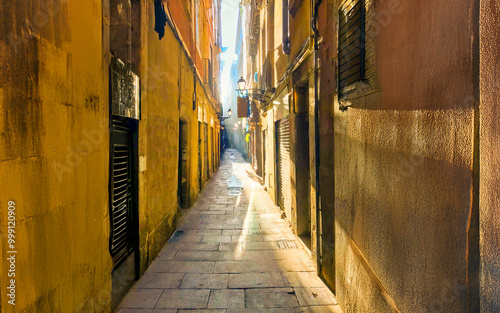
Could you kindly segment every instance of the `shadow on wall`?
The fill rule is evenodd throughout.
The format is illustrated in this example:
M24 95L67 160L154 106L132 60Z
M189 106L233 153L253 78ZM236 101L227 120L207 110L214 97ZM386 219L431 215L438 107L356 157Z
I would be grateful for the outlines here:
M373 284L379 279L401 311L422 312L421 307L433 312L431 306L439 305L443 287L451 282L455 285L453 302L442 303L447 311L460 312L466 309L466 291L461 288L465 285L467 268L466 260L468 208L471 202L472 174L471 169L444 161L405 154L375 145L362 142L343 134L336 133L338 145L342 148L344 141L349 148L340 149L345 156L335 162L338 169L335 174L336 197L335 202L336 250L343 251L354 245L354 253L337 254L338 280L338 294L351 288L341 282L360 281L372 270L378 279L367 279L366 283ZM367 304L346 295L345 303L357 303L362 306ZM368 263L369 269L357 266L364 259Z

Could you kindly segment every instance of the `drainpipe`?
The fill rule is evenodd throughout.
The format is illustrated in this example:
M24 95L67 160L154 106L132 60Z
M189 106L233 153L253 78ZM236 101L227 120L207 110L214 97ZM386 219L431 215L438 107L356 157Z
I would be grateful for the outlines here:
M193 81L194 85L193 96L192 103L193 101L192 108L193 111L196 110L197 106L197 102L196 104L197 99L196 82L196 70L197 69L193 68Z
M289 1L287 0L283 0L282 5L282 45L283 53L287 55L291 54L290 53L290 43L289 22Z
M313 54L314 60L314 98L315 106L314 104L315 112L314 117L315 131L315 160L316 164L315 169L315 187L316 191L315 195L316 207L316 256L317 274L320 275L322 268L322 247L321 243L322 239L321 211L319 175L320 160L319 137L319 104L318 97L319 99L318 72L318 57L317 52L319 48L318 39L319 35L316 23L320 4L321 4L321 0L310 0L311 2L310 9L311 7L311 28L313 32L313 38L314 50Z

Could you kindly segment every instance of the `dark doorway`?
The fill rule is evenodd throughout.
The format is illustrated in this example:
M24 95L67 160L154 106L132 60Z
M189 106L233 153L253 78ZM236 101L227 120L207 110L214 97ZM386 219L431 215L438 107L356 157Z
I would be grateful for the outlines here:
M179 144L178 167L178 191L177 195L178 199L178 204L180 208L187 208L189 205L188 180L188 176L187 172L188 168L188 148L187 123L181 119L179 122Z
M256 174L261 177L263 176L263 166L262 159L263 161L262 144L262 135L261 126L257 124L255 127L255 132L254 130L255 135L255 139L256 163Z
M263 142L262 153L263 157L262 164L262 176L264 184L267 184L269 187L270 183L267 180L269 170L268 170L267 166L266 149L268 134L268 130L266 129L262 132Z
M110 230L111 228L109 247L113 261L112 282L113 287L112 304L114 308L139 275L138 268L139 263L138 228L138 161L138 121L133 119L112 116L110 138L110 181L109 188L110 210Z
M311 225L310 196L311 194L310 185L309 138L309 93L307 87L295 87L296 114L294 115L295 139L295 154L296 190L297 230L297 234L304 244L311 250Z
M198 175L199 189L200 193L203 186L202 164L202 123L200 122L198 122Z
M276 135L276 141L277 183L277 201L278 205L284 214L287 221L291 223L291 182L290 146L290 129L289 116L286 116L275 123Z
M204 182L208 181L209 177L210 177L209 162L209 155L208 148L209 150L208 139L208 125L207 123L203 123L204 127L203 126L204 138L204 145L203 143L204 149L204 161L203 166L204 164L206 178L204 181Z
M113 263L113 269L111 273L112 287L112 308L115 308L139 275L140 254L139 249L138 190L138 128L140 116L140 93L135 93L139 88L139 75L141 32L141 2L137 0L112 0L103 5L104 11L109 13L109 19L114 22L109 24L109 51L113 56L110 66L110 115L109 204L110 233L109 248ZM127 93L127 97L119 96Z
M210 127L209 137L211 152L210 150L211 160L211 173L213 174L215 171L215 156L216 158L214 139L214 131L213 127Z

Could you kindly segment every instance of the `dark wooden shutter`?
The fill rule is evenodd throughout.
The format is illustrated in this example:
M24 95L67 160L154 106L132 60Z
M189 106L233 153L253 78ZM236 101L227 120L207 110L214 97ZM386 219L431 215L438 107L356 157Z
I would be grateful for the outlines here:
M278 205L282 211L284 211L286 215L286 219L290 222L291 214L291 187L290 142L289 118L288 116L276 122L276 137L277 161Z
M363 80L365 68L365 11L364 0L345 0L341 2L339 10L339 45L338 52L339 94L343 95L345 87L355 82Z
M115 265L119 265L121 261L133 252L132 237L132 172L132 156L129 137L131 132L128 127L121 118L112 118L111 147L111 198L111 227L110 250Z

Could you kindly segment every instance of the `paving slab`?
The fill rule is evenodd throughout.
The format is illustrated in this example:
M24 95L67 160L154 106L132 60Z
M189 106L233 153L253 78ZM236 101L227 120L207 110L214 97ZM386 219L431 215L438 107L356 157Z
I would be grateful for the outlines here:
M220 260L220 252L218 251L178 251L175 256L173 260L180 261L216 261Z
M184 276L184 273L166 273L148 272L142 276L140 280L134 285L134 288L147 288L151 289L160 288L178 288Z
M181 284L179 288L196 289L220 289L227 288L228 284L228 274L185 274Z
M215 262L213 261L175 261L170 271L172 272L183 273L210 273L214 270Z
M239 251L243 250L242 247L242 243L240 242L221 242L219 245L219 251L234 251L239 250Z
M148 268L146 272L170 272L171 269L175 261L165 261L157 258L157 259L152 262Z
M202 251L214 251L218 250L219 246L219 244L215 242L202 242L200 243L180 243L174 247L173 248L177 250Z
M206 230L197 230L197 235L206 236L217 236L222 235L223 230L217 229L208 230L204 229Z
M271 272L269 273L251 273L233 274L229 274L229 288L257 288L280 287L284 287L284 282L282 277L280 273Z
M172 308L183 309L181 308L190 309L202 309L207 308L210 291L209 289L165 289L163 293L156 304L156 308Z
M246 308L271 308L275 307L282 308L290 308L290 312L291 311L295 310L292 308L300 306L295 295L293 288L261 288L257 289L249 289L245 290L245 294Z
M243 262L235 261L220 261L216 262L215 267L213 271L215 273L229 273L233 274L238 273L242 273L243 271Z
M203 236L202 242L218 242L216 243L225 242L231 242L232 237L230 236L224 236L220 235L222 236Z
M324 282L317 276L315 272L284 272L282 273L286 287L324 287Z
M177 251L177 250L166 249L164 248L159 254L156 259L159 260L173 260Z
M328 288L326 287L294 287L298 299L301 306L308 306L329 305L333 305L338 304Z
M119 309L126 308L154 308L164 290L165 289L140 289L132 288L127 294L124 298L119 305Z
M243 272L248 273L253 273L274 272L282 272L283 270L283 266L280 261L276 260L271 260L273 261L242 261L243 267Z
M243 289L222 289L220 290L211 290L208 307L211 308L245 308L245 294Z

